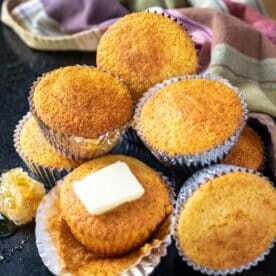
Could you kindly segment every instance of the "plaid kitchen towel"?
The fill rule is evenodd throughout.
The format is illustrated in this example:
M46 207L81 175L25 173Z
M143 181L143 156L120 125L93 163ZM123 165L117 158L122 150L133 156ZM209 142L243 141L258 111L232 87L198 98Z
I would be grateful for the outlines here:
M210 62L206 66L208 72L219 75L229 80L233 84L240 88L249 106L249 110L257 112L264 112L276 117L276 46L259 32L249 25L234 17L211 9L190 8L186 9L168 10L166 12L182 21L187 27L193 35L193 38L200 47L199 53L204 56L206 62Z
M206 71L223 76L239 87L243 93L249 105L250 111L264 112L276 117L276 46L274 46L276 29L274 28L266 33L269 28L262 26L253 26L257 23L266 23L270 26L274 26L275 22L264 15L261 9L253 9L252 7L236 1L224 0L216 0L215 2L223 3L223 13L221 8L211 9L194 8L174 9L168 9L167 12L181 20L191 34L198 50L201 66L201 71ZM104 21L98 24L92 24L89 29L72 34L66 34L60 24L58 30L53 27L55 33L62 32L62 35L38 35L29 31L20 24L20 21L15 19L12 14L13 10L18 7L18 0L10 0L4 2L2 9L2 20L8 25L12 27L29 46L37 49L58 50L95 50L102 34L117 18L108 18Z
M24 28L33 32L34 34L48 36L58 36L66 34L61 31L58 23L53 18L49 17L44 8L41 2L37 0L29 0L31 1L26 1L14 7L11 12L13 16L20 25Z
M77 34L72 39L68 45L64 45L64 50L74 48L76 43L78 49L83 50L93 50L92 47L96 48L98 39L108 26L113 23L116 19L128 13L127 9L116 0L88 0L72 1L69 6L67 0L6 0L3 5L2 10L2 18L3 22L12 27L29 46L35 48L40 49L36 44L42 39L41 49L48 49L47 39L51 41L50 51L58 43L57 51L60 45L59 41L63 39L69 34ZM188 0L193 7L204 7L213 8L235 16L250 24L264 34L273 41L276 41L276 22L263 15L267 13L262 0ZM152 0L148 1L142 0L121 0L119 1L132 11L140 10L151 5L159 5L168 8L185 6L185 0ZM266 0L265 3L271 3L273 0ZM38 37L31 39L28 38L33 35ZM90 39L91 43L87 43L85 39ZM273 5L270 4L269 8L272 9ZM70 39L66 37L67 44ZM86 29L89 33L83 33ZM51 39L56 36L58 39ZM276 7L276 3L274 0L274 6Z

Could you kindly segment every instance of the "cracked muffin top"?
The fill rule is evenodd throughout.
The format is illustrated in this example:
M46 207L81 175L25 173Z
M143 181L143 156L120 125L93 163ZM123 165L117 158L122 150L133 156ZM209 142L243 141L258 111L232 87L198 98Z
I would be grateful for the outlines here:
M158 150L173 156L179 154L183 155L201 153L218 146L223 143L235 134L244 121L243 116L243 109L241 101L236 92L221 82L205 79L187 79L170 84L154 93L145 103L142 108L138 119L139 123L138 127L145 139L150 145Z
M93 253L104 257L119 256L127 253L137 248L142 245L151 237L161 224L172 212L172 207L169 196L168 190L162 178L152 169L137 159L121 155L108 155L86 162L67 175L59 188L59 195L61 215L69 227L75 238ZM132 173L143 187L145 191L142 197L134 201L125 203L106 213L99 215L92 215L85 207L74 191L73 184L74 182L82 179L88 175L118 161L126 162Z
M138 100L143 94L148 89L155 84L173 76L183 75L196 73L198 66L198 60L196 50L191 38L184 28L171 19L159 14L144 12L139 12L128 15L120 19L110 27L100 40L97 51L97 66L117 75L126 81L134 100Z
M88 66L66 66L52 71L42 76L33 89L32 103L36 114L41 121L49 127L59 132L70 135L94 139L125 124L131 119L133 112L132 98L127 88L117 79L110 74Z
M177 233L181 248L185 253L185 255L196 263L212 269L226 269L240 266L254 260L258 256L262 254L268 247L272 243L276 233L276 194L275 190L269 182L264 178L251 173L243 172L232 172L208 181L199 187L186 202L180 214L179 222L177 226Z

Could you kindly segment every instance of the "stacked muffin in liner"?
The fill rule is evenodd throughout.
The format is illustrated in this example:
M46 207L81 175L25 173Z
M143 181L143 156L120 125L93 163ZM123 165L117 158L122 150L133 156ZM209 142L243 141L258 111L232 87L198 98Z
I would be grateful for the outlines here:
M266 160L265 155L266 149L265 151L265 146L260 136L257 131L250 127L251 126L246 125L241 134L237 142L226 156L222 161L222 163L236 166L243 167L254 170L261 171L264 169Z
M144 143L159 160L169 166L181 168L189 174L201 168L221 161L224 157L236 143L245 125L247 118L247 106L243 97L239 90L235 87L230 84L227 80L215 75L205 74L207 75L198 75L184 76L172 78L164 81L156 85L147 91L137 105L135 112L135 120L136 124L135 128L139 136ZM237 94L240 100L243 110L242 121L240 125L232 136L227 139L222 143L212 148L208 151L200 152L201 153L183 155L181 154L171 155L165 152L160 150L149 142L146 137L141 128L141 124L140 119L141 115L141 111L143 107L152 96L159 91L169 85L184 80L209 80L222 83L228 87Z
M40 81L50 73L45 73L34 82L30 92L29 101L30 105L30 109L32 113L40 127L44 135L47 140L55 149L59 154L72 159L77 160L89 160L97 157L107 153L115 146L126 129L129 126L130 122L125 123L118 128L116 128L112 131L109 131L100 135L97 139L93 139L79 136L70 135L61 132L55 129L50 127L41 119L37 113L35 106L33 102L34 93L37 86ZM78 65L79 68L90 69L98 70L95 67L91 66ZM116 77L113 78L119 81L123 84L122 80ZM103 71L99 71L99 72L107 73Z
M47 189L49 189L56 184L54 183L74 168L58 168L54 166L47 166L37 163L36 160L32 160L30 157L25 155L20 145L20 134L27 120L32 116L35 120L46 141L51 147L56 154L66 159L72 160L76 160L79 164L85 161L105 154L112 150L113 148L118 142L130 123L131 119L119 127L105 133L94 139L79 136L69 135L59 131L49 126L38 116L37 111L33 102L33 97L38 83L46 77L54 72L62 69L60 68L44 74L36 80L31 88L29 100L31 114L24 116L17 126L14 133L14 142L16 150L30 169L44 182ZM76 65L74 70L94 70L101 74L105 74L113 80L118 82L123 87L125 87L121 80L105 72L98 70L94 67ZM36 141L36 133L33 133L33 140Z
M75 168L73 167L61 168L61 169L57 167L48 166L40 164L34 160L32 160L29 156L25 154L20 144L20 137L22 130L26 123L29 119L33 118L31 113L29 112L21 119L15 129L14 134L14 144L15 148L19 155L32 172L43 182L46 188L47 189L51 189L55 184L55 182L63 177L67 174ZM36 143L37 135L35 132L32 138L34 143Z

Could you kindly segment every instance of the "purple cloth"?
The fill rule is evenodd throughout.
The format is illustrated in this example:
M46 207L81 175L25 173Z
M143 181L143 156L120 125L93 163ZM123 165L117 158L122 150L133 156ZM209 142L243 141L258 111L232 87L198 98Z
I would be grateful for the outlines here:
M108 19L112 19L126 15L129 12L116 0L80 0L76 1L64 0L41 0L42 4L43 4L48 15L54 19L58 22L60 27L64 32L69 33L75 33L84 30L88 29L92 26L100 23Z

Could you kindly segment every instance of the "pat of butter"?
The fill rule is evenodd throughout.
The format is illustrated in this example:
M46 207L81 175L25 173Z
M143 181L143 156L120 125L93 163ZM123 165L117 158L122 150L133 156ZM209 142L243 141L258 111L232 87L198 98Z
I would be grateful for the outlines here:
M99 215L111 210L127 202L133 201L141 197L144 193L144 189L130 170L126 163L119 161L88 175L82 179L73 183L73 188L76 194L89 213L93 215Z

